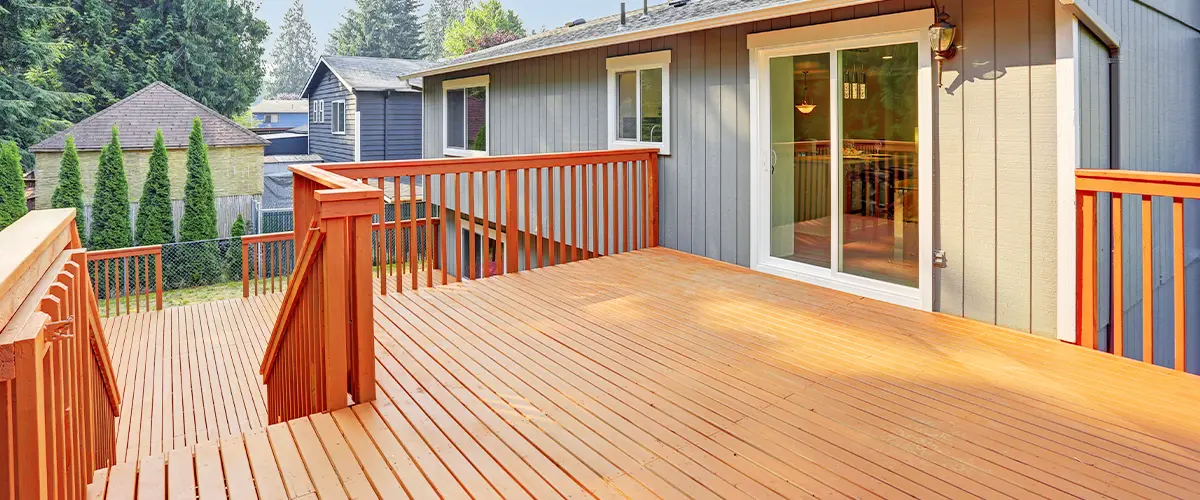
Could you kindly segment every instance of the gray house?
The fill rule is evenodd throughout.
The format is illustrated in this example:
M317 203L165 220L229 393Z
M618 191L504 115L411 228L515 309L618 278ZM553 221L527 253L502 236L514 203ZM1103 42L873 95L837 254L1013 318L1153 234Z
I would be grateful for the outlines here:
M422 61L348 56L324 56L318 61L302 94L309 103L309 153L318 155L326 162L421 158L421 78L400 80L400 76L417 71L428 64Z
M1075 337L1075 169L1086 168L1200 172L1200 94L1190 89L1200 76L1200 3L1188 0L692 0L673 2L571 25L446 61L403 76L424 79L424 157L501 155L650 146L660 149L660 242L665 246L862 296L1074 341ZM1126 278L1127 353L1139 357L1140 283ZM1187 268L1200 276L1200 243L1188 242ZM1140 231L1140 209L1128 202L1125 230ZM955 28L941 48L930 40L934 25ZM1170 231L1169 200L1152 215ZM1188 204L1186 221L1195 235L1200 207ZM1199 310L1188 312L1191 336L1200 332ZM1139 240L1126 237L1126 255L1140 255ZM1155 286L1169 294L1171 272L1163 272ZM1160 295L1165 315L1170 320L1170 298ZM1171 250L1158 237L1154 252ZM1156 345L1169 357L1169 340Z

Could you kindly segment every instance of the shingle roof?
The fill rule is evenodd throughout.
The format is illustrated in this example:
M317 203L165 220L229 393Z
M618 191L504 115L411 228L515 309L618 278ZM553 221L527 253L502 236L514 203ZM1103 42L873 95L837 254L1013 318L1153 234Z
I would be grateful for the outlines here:
M357 91L402 90L413 90L413 87L420 87L421 82L420 78L404 80L398 78L402 75L419 71L432 63L420 60L346 56L323 56L318 62L302 96L307 96L313 90L314 80L322 65L328 68L346 85Z
M302 113L306 114L308 111L308 100L299 99L297 100L264 100L252 106L251 113Z
M626 25L621 25L619 14L586 21L582 24L572 27L562 27L455 58L441 60L422 70L403 74L402 78L434 75L480 65L494 59L519 59L522 54L560 48L566 49L570 47L608 38L630 35L709 19L734 18L738 15L765 9L793 4L800 6L815 0L691 0L678 8L665 3L649 7L649 15L644 15L640 7L627 6ZM848 3L862 3L869 0L848 0Z
M110 141L112 128L115 124L119 128L121 147L129 150L152 149L156 130L161 128L167 148L181 148L187 146L193 118L199 117L203 123L204 138L209 147L265 145L267 141L228 118L161 82L155 82L95 114L31 147L32 152L55 152L64 150L66 135L73 135L78 151L99 151Z

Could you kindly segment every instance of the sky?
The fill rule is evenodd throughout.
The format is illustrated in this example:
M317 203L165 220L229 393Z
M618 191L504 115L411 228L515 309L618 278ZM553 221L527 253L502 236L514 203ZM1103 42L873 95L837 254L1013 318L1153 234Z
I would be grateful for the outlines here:
M561 26L569 21L580 18L589 19L614 14L619 11L620 0L500 0L504 7L515 11L522 20L527 30L539 30ZM323 49L330 32L334 30L341 19L344 12L355 5L355 0L304 0L305 10L313 29L319 49ZM285 12L292 4L294 0L262 0L262 5L258 15L268 22L272 29L272 39L268 40L267 47L268 55L273 45L274 33L278 32ZM635 0L627 0L630 9L640 8L641 4ZM666 0L651 0L651 4L661 3ZM426 9L424 5L418 10L422 15Z

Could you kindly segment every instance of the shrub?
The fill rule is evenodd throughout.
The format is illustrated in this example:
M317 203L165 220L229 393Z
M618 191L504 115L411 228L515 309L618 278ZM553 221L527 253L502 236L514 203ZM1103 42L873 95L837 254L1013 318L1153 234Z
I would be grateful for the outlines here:
M89 245L92 250L119 248L132 246L132 231L130 221L128 188L122 153L118 135L118 128L113 126L111 142L103 148L100 156L93 200L92 216Z
M162 132L158 129L149 162L149 172L141 196L136 221L136 240L138 245L153 245L174 242L174 227L172 217L167 153Z
M230 243L226 250L226 259L229 272L229 278L232 280L240 279L242 272L242 252L241 237L246 234L246 228L245 221L240 213L231 227L230 234L231 238Z
M185 185L184 213L180 225L180 236L182 242L208 240L217 238L217 224L213 182L206 145L203 137L201 120L194 118L187 151L187 174Z
M57 185L51 200L51 207L56 208L75 208L77 231L81 239L86 240L86 231L84 215L83 192L78 154L73 137L69 134L66 138L66 145L61 159Z
M13 223L27 212L23 176L20 164L21 159L19 150L16 144L11 142L0 146L0 231Z

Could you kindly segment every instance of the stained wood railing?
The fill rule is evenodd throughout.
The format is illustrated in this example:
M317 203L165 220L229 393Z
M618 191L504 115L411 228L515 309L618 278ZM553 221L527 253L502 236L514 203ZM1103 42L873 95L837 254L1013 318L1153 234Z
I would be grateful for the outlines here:
M658 245L657 149L635 149L526 155L321 164L322 169L392 193L397 205L408 204L410 214L425 214L396 224L407 231L396 237L375 238L377 258L395 266L378 266L375 273L380 293L396 292L538 268ZM428 234L420 230L423 225L440 229ZM385 212L382 199L376 210L381 215Z
M249 235L241 237L242 255L241 262L243 297L285 291L295 264L294 232L281 232L256 235Z
M1129 356L1132 350L1127 333L1128 291L1141 292L1140 359L1155 363L1156 341L1171 341L1173 356L1159 356L1158 364L1187 370L1187 305L1196 301L1200 290L1187 289L1187 268L1200 260L1193 235L1193 247L1189 248L1185 236L1185 213L1200 206L1200 174L1189 174L1102 170L1076 170L1077 205L1077 338L1080 345L1095 349L1107 344L1107 351L1120 356ZM1169 336L1155 331L1155 319L1169 311L1173 330ZM1111 226L1103 228L1099 226L1101 208L1110 213ZM1140 266L1140 288L1126 280ZM1169 265L1159 264L1158 269L1170 269L1165 274L1156 272L1155 258L1169 258ZM1172 303L1156 306L1159 291L1169 296ZM1140 227L1140 235L1124 227L1129 220ZM1168 227L1169 231L1153 231L1156 224ZM1100 317L1101 305L1110 312L1108 317ZM1111 259L1101 252L1111 244ZM1155 205L1168 205L1170 210L1155 210ZM1101 322L1110 324L1107 332L1102 333ZM1167 219L1155 216L1156 211L1160 216L1169 215L1169 225L1163 224ZM1097 202L1104 198L1110 207L1102 207ZM1101 234L1111 234L1111 241L1104 241ZM1111 267L1098 264L1105 260L1111 261ZM1127 217L1129 212L1138 213L1141 217ZM1102 281L1109 281L1108 286L1102 286Z
M82 250L75 230L74 209L35 211L0 233L0 338L0 499L27 498L83 498L94 470L113 465L115 458L115 419L120 409L117 387L88 270L86 250Z
M105 316L109 317L143 310L150 311L152 298L155 310L161 310L163 302L162 259L162 245L145 246L95 251L88 252L87 257L90 274L93 278L93 292L101 303L101 308Z
M348 406L348 400L358 403L373 401L375 397L372 308L372 218L382 198L382 191L313 167L294 165L294 212L297 224L292 238L303 244L296 250L295 266L260 367L267 390L268 420L275 423L314 413L331 411Z

